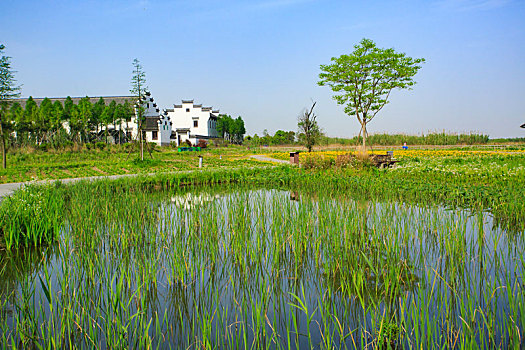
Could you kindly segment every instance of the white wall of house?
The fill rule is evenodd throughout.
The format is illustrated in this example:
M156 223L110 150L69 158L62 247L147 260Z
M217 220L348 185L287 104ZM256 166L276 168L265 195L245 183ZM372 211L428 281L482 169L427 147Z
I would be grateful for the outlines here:
M169 145L170 143L171 128L170 121L163 116L160 115L160 109L154 101L154 98L150 94L146 93L145 98L142 102L142 107L144 110L144 117L160 118L158 125L158 129L154 131L145 131L145 142L151 142L155 143L158 145ZM132 121L127 130L131 135L134 140L138 140L138 120L136 116Z
M172 131L172 123L169 116L165 115L161 115L160 117L159 128L159 137L160 145L169 145L172 140L170 140L171 135Z
M216 128L216 122L219 111L218 110L214 110L210 107L204 107L199 104L194 104L194 100L182 100L181 105L176 105L171 109L165 110L164 114L171 119L172 125L172 130L175 138L171 140L177 143L177 145L182 145L187 139L194 145L198 143L200 139L207 141L210 139L218 137L218 134Z
M162 114L151 96L147 95L146 100L142 102L145 117L159 118L157 131L146 131L146 141L155 143L159 145L168 145L172 142L176 142L177 146L183 145L187 139L195 146L201 139L206 141L218 137L216 126L219 110L214 110L210 107L205 107L195 104L193 100L183 100L180 105L174 105L174 108L164 110ZM134 118L127 131L130 132L133 139L137 139L138 133L138 129L137 118Z

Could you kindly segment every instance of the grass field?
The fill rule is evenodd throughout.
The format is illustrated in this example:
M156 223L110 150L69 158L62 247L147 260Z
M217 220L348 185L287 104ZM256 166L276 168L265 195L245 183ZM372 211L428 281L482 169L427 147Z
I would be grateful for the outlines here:
M96 176L132 174L145 174L196 169L199 163L198 156L202 155L204 168L225 168L261 165L249 156L255 154L264 154L279 159L288 159L290 151L301 150L303 157L308 155L301 146L277 146L252 148L240 146L235 146L216 148L209 148L199 152L179 152L175 149L169 147L155 148L151 157L145 152L145 162L138 161L136 152L130 154L124 147L113 146L105 150L96 149L75 151L49 151L45 152L28 149L17 150L8 154L8 169L0 169L0 183L22 182L40 180L72 178ZM379 153L388 150L395 150L395 156L402 160L448 158L456 158L476 156L480 158L497 156L501 157L516 154L523 154L525 150L518 145L507 146L503 148L493 145L481 146L422 146L405 151L401 151L398 147L381 148L374 147L374 152ZM354 151L354 147L344 147L340 145L319 146L314 154L322 154L334 158L338 154Z
M223 168L258 165L258 163L250 159L249 155L254 153L248 150L235 147L204 150L200 152L178 152L174 149L168 147L155 149L152 153L152 158L146 151L144 162L138 161L136 152L129 155L126 149L115 146L108 150L52 151L45 152L37 151L19 151L8 156L8 169L0 169L0 183L16 182L96 176L131 174L142 174L197 169L199 164L198 155L204 156L203 164L205 168Z

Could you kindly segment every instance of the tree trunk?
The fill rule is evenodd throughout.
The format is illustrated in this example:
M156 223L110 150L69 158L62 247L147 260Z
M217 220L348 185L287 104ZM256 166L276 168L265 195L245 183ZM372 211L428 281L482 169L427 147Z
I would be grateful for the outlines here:
M6 169L7 167L6 147L6 142L5 137L3 131L1 120L1 115L0 117L0 136L1 140L0 142L0 146L2 150L2 161L3 169Z
M140 150L141 160L142 162L144 158L143 157L143 134L141 129L139 129L140 139Z
M2 122L2 116L0 112L0 132L1 142L0 146L2 150L2 161L3 169L6 169L7 167L7 162L6 147L6 143L5 136L3 131Z
M366 134L367 136L366 127L366 123L362 123L361 134L362 134L363 142L362 141L363 152L366 152Z
M1 138L2 157L2 161L3 169L5 169L7 168L7 164L6 143L5 136L4 136L0 125L0 133L2 133Z

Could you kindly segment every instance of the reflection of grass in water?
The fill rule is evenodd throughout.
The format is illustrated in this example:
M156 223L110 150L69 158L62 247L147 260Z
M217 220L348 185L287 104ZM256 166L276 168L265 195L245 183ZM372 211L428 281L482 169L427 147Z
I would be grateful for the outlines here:
M47 274L41 270L15 302L41 311L20 314L15 323L29 325L28 329L10 327L6 314L0 318L1 343L29 345L34 341L45 347L65 347L70 341L80 347L143 347L160 345L218 347L303 347L309 345L327 347L371 347L389 345L421 347L451 346L455 344L519 345L518 331L523 330L524 320L523 290L519 288L523 280L523 242L508 240L504 233L479 224L489 219L486 215L470 218L465 214L437 209L431 205L420 207L384 202L347 200L345 193L330 192L329 181L308 183L289 201L289 194L275 191L236 192L232 194L221 188L203 188L190 198L213 198L184 208L184 203L171 202L171 197L185 198L190 188L184 187L163 195L166 182L127 183L123 182L74 185L64 200L67 208L55 255L47 261ZM257 176L248 173L211 177L216 182L231 182ZM209 181L205 174L176 181L176 185Z

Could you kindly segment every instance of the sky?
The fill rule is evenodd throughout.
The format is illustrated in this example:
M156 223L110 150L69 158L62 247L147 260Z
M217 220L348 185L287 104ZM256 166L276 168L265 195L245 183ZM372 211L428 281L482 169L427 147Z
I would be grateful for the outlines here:
M297 116L314 101L318 123L329 137L352 137L358 134L360 127L356 119L344 113L344 107L336 103L331 88L318 86L320 64L329 64L331 58L350 53L363 38L372 39L380 48L392 48L414 58L425 58L426 62L415 77L413 89L393 92L386 107L368 125L369 133L399 133L417 135L430 132L483 133L493 137L525 137L525 130L519 127L525 120L525 0L402 0L398 1L306 0L138 0L0 0L0 43L4 44L22 88L22 96L45 97L129 95L134 57L142 63L149 89L160 108L168 108L184 99L194 99L195 103L210 106L234 117L241 116L250 135L281 130L297 130Z

